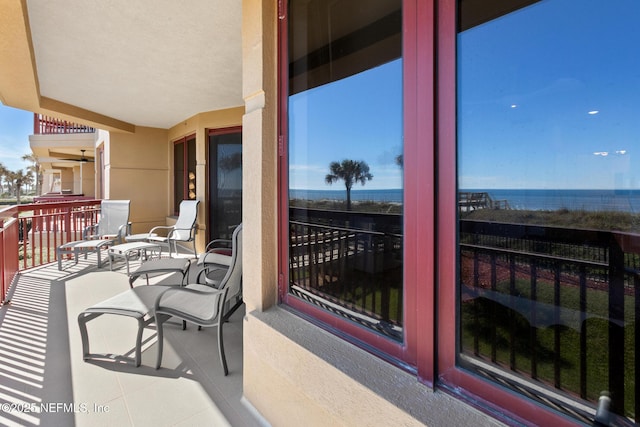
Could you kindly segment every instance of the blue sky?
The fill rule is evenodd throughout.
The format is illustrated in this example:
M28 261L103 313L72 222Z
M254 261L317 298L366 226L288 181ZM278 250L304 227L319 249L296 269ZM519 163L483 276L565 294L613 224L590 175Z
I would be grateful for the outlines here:
M459 34L458 115L458 167L459 187L465 189L640 189L640 30L640 0L544 0ZM340 182L329 186L323 182L331 161L347 158L367 161L375 178L364 186L356 185L354 189L402 188L402 170L393 161L402 151L401 59L362 73L293 95L289 100L290 118L290 189L344 189Z
M459 188L624 189L640 188L640 60L638 55L640 43L640 2L633 0L580 0L547 0L467 31L459 35L458 120Z
M289 100L290 117L289 148L290 189L345 190L342 181L329 186L324 180L331 162L345 159L366 161L374 178L363 187L357 183L352 189L393 189L402 188L402 170L395 162L396 156L402 153L402 100L401 96L402 74L402 63L400 59L341 80L292 95Z
M28 167L30 163L22 160L22 156L31 153L28 137L33 133L33 113L5 106L0 103L0 162L10 170L15 171Z

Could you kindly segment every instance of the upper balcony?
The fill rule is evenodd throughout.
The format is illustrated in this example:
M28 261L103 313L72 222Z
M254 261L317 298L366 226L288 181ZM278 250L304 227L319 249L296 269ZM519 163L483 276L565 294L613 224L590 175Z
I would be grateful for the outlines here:
M38 114L34 114L34 135L41 135L64 134L91 133L96 132L95 128L74 123Z

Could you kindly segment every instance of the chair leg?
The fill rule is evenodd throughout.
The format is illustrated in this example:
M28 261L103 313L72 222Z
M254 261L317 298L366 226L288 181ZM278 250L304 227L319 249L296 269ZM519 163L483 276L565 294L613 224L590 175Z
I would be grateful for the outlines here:
M145 323L143 317L139 317L141 318L137 318L138 322L138 329L136 341L135 354L135 366L138 367L141 365L141 355L142 339Z
M163 353L163 326L164 322L168 319L168 316L156 313L155 320L156 327L157 331L157 339L158 347L157 354L156 369L159 369L161 365Z
M218 343L219 355L225 376L229 375L228 374L228 369L224 350L223 337L223 325L224 323L221 318L218 324Z
M82 347L82 352L83 360L87 360L90 354L88 334L86 326L87 322L101 315L103 313L89 313L81 312L78 317L78 322L80 331Z

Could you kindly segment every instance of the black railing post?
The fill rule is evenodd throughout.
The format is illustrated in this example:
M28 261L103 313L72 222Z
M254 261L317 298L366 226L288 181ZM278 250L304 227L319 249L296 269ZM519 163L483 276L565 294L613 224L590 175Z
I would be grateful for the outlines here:
M608 304L609 320L609 389L611 397L611 410L616 413L620 414L624 413L624 300L624 253L613 233L609 249L609 300Z
M587 339L587 324L586 320L587 306L587 282L586 278L587 274L585 266L580 266L579 288L580 310L580 364L579 368L580 376L580 398L587 398L587 348L588 344Z
M640 329L638 326L638 322L640 319L640 276L635 271L633 276L634 308L635 308L634 315L635 327L634 348L635 356L634 370L635 374L634 379L634 403L635 401L634 410L636 420L640 419L640 356L636 353L640 347Z

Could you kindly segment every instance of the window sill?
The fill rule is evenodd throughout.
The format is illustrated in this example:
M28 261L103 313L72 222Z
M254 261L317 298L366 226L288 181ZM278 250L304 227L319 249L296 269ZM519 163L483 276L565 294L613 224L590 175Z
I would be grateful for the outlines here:
M305 365L307 371L314 369L316 364L319 369L318 377L335 387L335 393L324 393L322 402L314 401L315 405L324 405L323 409L329 412L334 411L345 402L339 401L342 390L349 389L351 402L366 401L371 402L370 392L377 397L376 409L384 413L386 404L391 409L398 408L415 421L431 426L470 425L504 425L496 420L448 394L433 390L417 381L416 377L313 325L282 307L275 307L265 312L255 311L248 313L245 319L245 344L257 339L268 339L271 354L261 360L268 364L288 381L305 390L299 375L281 356L295 354L297 364ZM307 395L317 394L311 387L323 388L323 384L314 384L310 380ZM365 413L373 421L380 422L375 413ZM360 397L356 394L363 388L369 390ZM251 378L244 386L251 387ZM331 382L340 377L341 382ZM310 359L301 360L301 355ZM259 343L253 342L258 349Z

